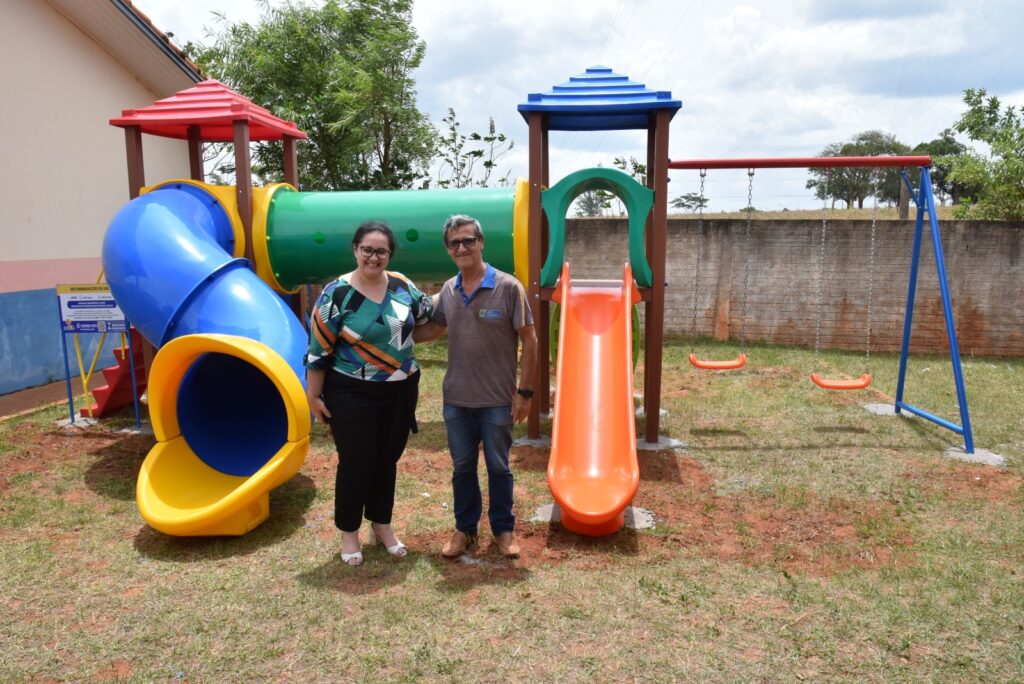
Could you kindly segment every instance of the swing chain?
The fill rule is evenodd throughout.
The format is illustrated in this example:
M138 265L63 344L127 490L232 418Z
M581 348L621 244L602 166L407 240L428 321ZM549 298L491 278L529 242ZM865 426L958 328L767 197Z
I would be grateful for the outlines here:
M697 251L694 278L693 305L690 332L690 348L691 354L695 353L696 325L698 309L698 300L700 273L703 247L705 186L707 171L701 168L699 189Z
M741 307L741 316L746 319L749 286L750 256L752 251L751 234L752 215L754 210L752 201L753 181L755 173L755 168L748 168L747 173L748 179L745 231L745 249ZM746 352L746 331L741 318L740 332L741 354Z
M869 256L869 266L867 312L866 341L865 347L866 351L865 356L866 372L870 373L870 361L872 334L872 319L873 291L875 274L876 244L876 238L879 207L879 200L876 194L874 198L870 231Z
M822 213L817 264L817 285L815 318L816 322L815 331L815 359L819 357L820 349L822 303L824 286L824 266L828 213L828 191L830 183L831 169L827 169L825 173L823 196Z

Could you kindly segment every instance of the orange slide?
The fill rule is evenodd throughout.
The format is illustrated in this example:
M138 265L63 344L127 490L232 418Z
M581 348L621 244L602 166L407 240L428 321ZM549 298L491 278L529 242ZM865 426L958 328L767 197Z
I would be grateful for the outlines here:
M631 325L631 307L641 299L627 263L621 283L614 281L570 281L567 262L563 267L555 300L561 303L561 312L551 450L547 477L552 494L561 511L561 524L572 532L592 536L612 534L623 526L625 509L631 502L638 488L639 474L633 401Z

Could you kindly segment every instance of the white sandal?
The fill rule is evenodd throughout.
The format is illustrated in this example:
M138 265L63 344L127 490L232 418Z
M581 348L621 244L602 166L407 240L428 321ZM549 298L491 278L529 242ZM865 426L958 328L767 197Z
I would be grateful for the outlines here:
M361 549L361 545L360 544L356 551L347 553L342 551L340 554L342 561L346 564L353 567L361 565L363 562L363 557ZM359 544L358 529L355 534L357 544ZM350 534L342 532L344 534Z
M407 554L407 549L406 545L396 538L396 543L391 546L385 546L386 551L392 556L396 558L404 558ZM380 541L383 545L383 541L378 538L373 528L373 523L370 524L369 529L368 545L376 545Z

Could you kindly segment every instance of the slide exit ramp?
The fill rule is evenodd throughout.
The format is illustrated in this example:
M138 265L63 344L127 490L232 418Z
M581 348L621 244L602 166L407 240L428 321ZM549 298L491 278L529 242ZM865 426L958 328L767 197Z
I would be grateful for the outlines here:
M625 509L636 494L639 478L633 397L632 358L632 306L641 300L629 264L625 265L622 281L571 281L568 262L563 267L554 298L561 306L551 450L547 477L552 494L561 511L561 523L570 531L590 536L601 536L614 533L623 526Z

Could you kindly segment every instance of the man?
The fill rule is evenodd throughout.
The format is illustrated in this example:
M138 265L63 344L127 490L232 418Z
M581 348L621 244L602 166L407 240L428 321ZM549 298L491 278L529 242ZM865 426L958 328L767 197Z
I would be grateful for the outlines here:
M477 545L477 531L482 512L482 496L477 470L479 448L482 442L488 477L489 501L488 520L501 554L517 558L520 550L514 536L513 476L509 463L513 424L527 419L537 367L537 339L524 288L514 277L494 268L483 260L484 238L480 223L467 215L454 215L445 222L443 236L445 247L460 272L443 286L431 321L415 329L414 341L434 339L448 329L448 364L443 385L443 413L453 468L452 478L456 531L442 549L442 556L454 559ZM521 379L517 384L518 346L522 343Z

